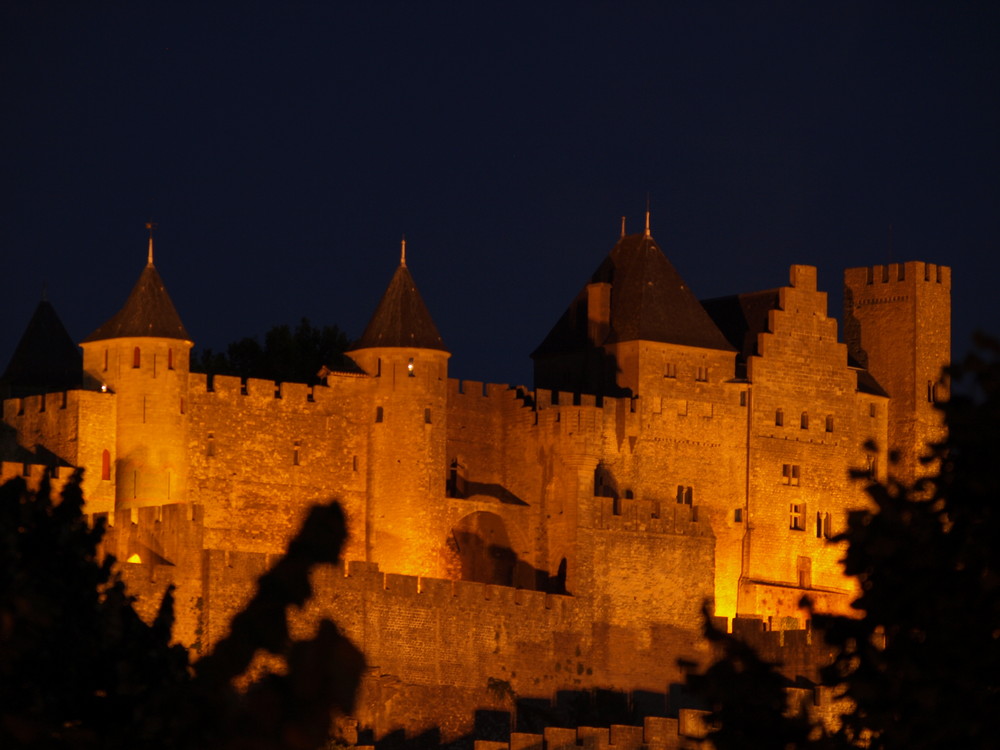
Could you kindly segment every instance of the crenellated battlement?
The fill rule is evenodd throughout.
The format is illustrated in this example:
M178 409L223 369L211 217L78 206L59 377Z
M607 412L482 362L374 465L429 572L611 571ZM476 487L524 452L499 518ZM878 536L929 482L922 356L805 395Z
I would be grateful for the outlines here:
M34 414L63 412L76 410L82 402L91 399L109 398L112 394L107 392L79 389L21 397L17 398L8 398L3 401L3 417L5 421L14 421L19 417Z
M573 597L470 581L433 578L390 573L381 571L378 564L361 561L350 561L339 566L338 575L345 582L335 581L337 587L347 585L359 591L384 594L391 597L401 597L422 600L423 605L443 606L478 607L489 601L488 607L505 609L524 608L522 614L529 617L532 611L538 613L546 611L558 620L567 616L574 605Z
M344 396L344 389L355 390L370 377L362 373L334 373L327 377L327 385L315 385L222 375L216 375L210 378L203 373L191 373L189 383L189 394L203 402L214 402L221 405L246 407L292 408L299 411L303 408L324 410Z
M712 536L712 530L703 513L699 514L698 506L679 504L673 501L656 501L644 499L603 497L599 496L594 498L597 511L594 518L594 527L602 530L670 535L699 536Z
M186 526L199 530L204 527L204 505L190 503L176 504L171 504L142 507L92 514L92 519L105 518L109 527L122 526L129 524L146 528L152 528L157 524L168 524L175 529L179 530Z
M19 477L23 479L30 490L37 491L47 472L54 495L59 494L74 471L73 467L57 466L51 466L29 462L3 461L0 465L0 484Z
M951 267L920 261L910 261L901 263L893 263L854 268L845 270L845 281L849 286L858 287L865 285L872 286L890 287L902 284L925 283L938 284L950 289L951 283Z

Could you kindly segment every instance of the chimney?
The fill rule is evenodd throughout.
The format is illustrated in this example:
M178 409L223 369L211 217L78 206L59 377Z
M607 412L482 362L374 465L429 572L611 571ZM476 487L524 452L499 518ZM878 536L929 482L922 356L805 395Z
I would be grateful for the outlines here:
M594 346L601 346L607 338L609 331L611 285L607 283L592 283L587 285L588 338Z

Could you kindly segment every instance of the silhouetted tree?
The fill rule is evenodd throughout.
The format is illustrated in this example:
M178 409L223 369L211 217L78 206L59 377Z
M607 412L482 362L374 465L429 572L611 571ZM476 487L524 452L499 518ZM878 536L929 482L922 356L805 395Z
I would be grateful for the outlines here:
M806 716L793 713L789 715L786 688L792 684L774 665L761 659L754 649L736 637L717 628L706 607L703 611L705 636L720 654L719 659L702 674L687 672L686 683L688 690L702 700L709 711L706 720L710 728L706 738L718 750L779 750L820 746L810 742L811 724ZM822 732L817 727L815 734L822 737ZM690 665L682 661L682 666L690 669Z
M283 382L316 382L318 371L324 366L332 370L356 369L344 354L350 344L349 338L336 326L315 327L303 317L294 331L289 325L277 325L266 332L262 346L256 337L247 337L229 344L225 353L216 353L209 349L196 353L192 360L192 370L206 373L268 379Z
M847 530L836 539L848 542L844 572L860 579L862 594L854 603L860 618L814 616L829 643L838 649L837 658L824 674L829 683L842 685L854 708L845 715L841 737L847 741L869 741L872 748L1000 748L1000 343L980 337L977 343L981 353L971 353L961 365L948 369L955 387L951 399L941 406L948 432L943 442L930 447L929 460L939 468L935 474L908 487L894 481L868 484L874 508L850 513Z
M0 747L135 748L317 748L327 742L332 709L350 712L363 663L362 655L325 620L313 640L294 642L288 635L284 609L290 604L302 605L310 595L309 570L316 563L335 562L346 535L342 512L336 504L315 507L284 558L260 580L257 593L246 609L235 618L231 634L209 655L192 666L184 647L169 644L174 602L169 589L151 626L139 619L109 556L99 560L98 545L105 531L102 520L89 527L84 514L78 473L65 487L60 503L51 501L48 481L34 494L18 479L0 486ZM286 658L287 674L264 676L243 693L233 688L233 679L244 673L257 648Z

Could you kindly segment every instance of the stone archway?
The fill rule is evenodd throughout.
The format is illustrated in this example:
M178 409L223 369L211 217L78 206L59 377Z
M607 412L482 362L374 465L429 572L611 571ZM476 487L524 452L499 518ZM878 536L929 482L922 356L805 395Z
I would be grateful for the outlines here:
M460 578L465 580L508 586L513 585L518 556L513 548L505 523L499 515L485 511L477 511L462 518L451 531L450 545L456 552L461 571Z

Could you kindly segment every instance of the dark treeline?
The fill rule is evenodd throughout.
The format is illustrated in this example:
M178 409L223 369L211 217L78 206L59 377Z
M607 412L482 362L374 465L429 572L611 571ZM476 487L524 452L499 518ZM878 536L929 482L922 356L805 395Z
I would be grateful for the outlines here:
M212 375L229 375L244 378L257 378L285 382L316 383L319 379L318 374L321 369L355 371L356 367L344 354L352 341L335 325L319 327L313 326L306 317L294 329L286 324L274 326L264 334L263 345L257 337L247 337L230 343L224 352L216 352L211 349L196 351L192 357L191 370Z

